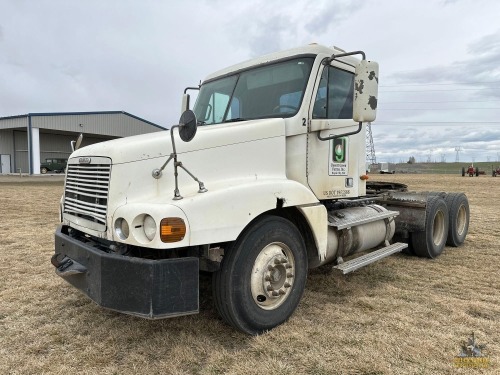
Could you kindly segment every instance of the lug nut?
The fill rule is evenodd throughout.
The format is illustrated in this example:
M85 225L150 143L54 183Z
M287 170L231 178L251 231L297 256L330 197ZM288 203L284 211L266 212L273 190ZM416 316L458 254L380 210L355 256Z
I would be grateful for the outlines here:
M268 266L268 271L271 271L275 268L271 265Z
M277 291L273 291L272 294L272 296L279 296L279 293Z
M285 266L286 269L291 269L292 267L292 266L288 264L288 265Z
M265 281L271 281L271 277L268 275L265 276Z
M283 264L289 263L288 262L286 258L282 258L281 261L282 265Z
M290 288L291 286L291 284L287 282L285 282L284 285L285 288Z
M287 278L292 278L293 276L293 274L291 273L287 273Z
M282 262L278 259L275 259L274 262L275 264L279 264Z
M270 285L268 285L266 289L268 290L266 291L274 291L274 288Z
M279 292L280 295L284 295L287 293L282 289L280 289Z

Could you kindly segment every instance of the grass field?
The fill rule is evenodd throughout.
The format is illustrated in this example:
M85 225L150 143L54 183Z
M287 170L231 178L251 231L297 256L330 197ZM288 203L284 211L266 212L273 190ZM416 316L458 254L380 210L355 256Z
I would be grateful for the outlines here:
M200 294L201 312L197 315L157 321L148 321L104 310L55 275L50 259L54 244L54 231L58 222L58 203L63 190L61 177L33 178L0 178L0 374L11 374L320 374L500 374L500 235L499 212L500 178L485 176L467 178L457 175L397 174L371 176L376 180L388 180L406 183L413 190L464 191L469 197L471 213L469 234L464 245L458 248L446 248L442 256L434 260L422 259L398 254L342 277L332 274L330 265L310 271L303 300L289 322L272 331L257 337L246 336L223 324L212 305L209 279L203 276ZM490 364L489 369L456 369L452 361L472 331L478 342L485 345Z

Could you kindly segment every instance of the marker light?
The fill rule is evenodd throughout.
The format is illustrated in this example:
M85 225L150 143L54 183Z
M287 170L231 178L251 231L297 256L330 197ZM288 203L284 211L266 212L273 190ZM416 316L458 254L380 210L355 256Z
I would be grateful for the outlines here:
M165 218L161 220L160 227L160 237L162 242L169 243L181 241L185 237L186 231L186 227L183 219L179 218Z

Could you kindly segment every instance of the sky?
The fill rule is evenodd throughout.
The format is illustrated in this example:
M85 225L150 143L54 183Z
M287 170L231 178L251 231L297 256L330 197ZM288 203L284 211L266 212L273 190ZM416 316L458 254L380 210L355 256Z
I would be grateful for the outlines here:
M406 162L412 155L418 162L433 161L459 162L490 161L495 164L500 158L500 2L493 0L308 0L257 0L249 1L227 0L84 0L0 0L0 117L38 112L125 111L165 127L178 123L183 88L196 85L210 73L236 63L268 53L313 43L340 47L345 50L364 50L368 59L380 63L379 104L377 118L371 125L377 162Z

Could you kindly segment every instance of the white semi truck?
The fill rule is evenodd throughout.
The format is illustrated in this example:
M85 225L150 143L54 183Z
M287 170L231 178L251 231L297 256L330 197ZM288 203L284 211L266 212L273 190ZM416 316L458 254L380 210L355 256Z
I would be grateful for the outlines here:
M55 253L52 260L56 273L103 307L137 316L154 319L197 313L199 309L199 272L213 273L213 298L218 311L225 322L246 333L258 334L284 323L297 307L304 291L308 269L332 263L336 272L347 273L397 252L432 258L440 255L445 245L458 246L464 242L469 225L469 205L464 193L410 192L401 184L368 182L365 170L365 123L374 121L377 104L378 64L366 60L363 52L349 52L317 45L309 45L254 59L211 74L200 85L193 111L189 110L189 94L184 94L181 122L166 131L104 142L75 150L68 161L64 194L61 200L61 223L55 234Z

